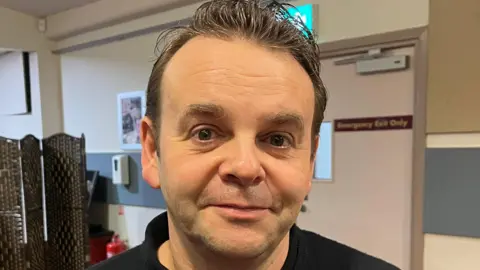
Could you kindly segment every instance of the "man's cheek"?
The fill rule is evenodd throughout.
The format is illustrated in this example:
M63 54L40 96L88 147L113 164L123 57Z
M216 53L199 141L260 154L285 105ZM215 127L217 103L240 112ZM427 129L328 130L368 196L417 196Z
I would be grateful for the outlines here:
M312 177L308 173L304 173L305 168L299 166L298 168L292 167L288 169L283 170L281 174L275 174L274 177L278 177L275 184L277 191L285 200L292 201L296 201L303 200L305 194L309 193L311 186Z

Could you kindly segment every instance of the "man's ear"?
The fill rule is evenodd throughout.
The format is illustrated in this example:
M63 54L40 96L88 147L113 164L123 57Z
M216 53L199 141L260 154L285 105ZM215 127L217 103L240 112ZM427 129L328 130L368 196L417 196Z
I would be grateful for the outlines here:
M141 154L142 172L142 176L145 180L151 187L156 189L160 188L160 185L158 167L157 143L154 135L156 131L152 121L149 117L145 116L141 121L140 130L140 136L142 148Z

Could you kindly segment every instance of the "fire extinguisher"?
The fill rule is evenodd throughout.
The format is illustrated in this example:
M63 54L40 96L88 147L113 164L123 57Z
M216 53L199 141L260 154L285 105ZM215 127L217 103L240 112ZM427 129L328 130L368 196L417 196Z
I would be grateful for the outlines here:
M127 248L126 244L122 241L120 240L118 234L115 234L112 238L111 242L109 242L106 246L106 252L107 258L110 258L126 250Z

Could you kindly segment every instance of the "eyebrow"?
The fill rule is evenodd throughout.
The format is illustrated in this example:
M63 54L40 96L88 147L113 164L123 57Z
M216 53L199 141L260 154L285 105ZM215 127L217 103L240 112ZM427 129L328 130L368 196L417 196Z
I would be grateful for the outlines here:
M207 117L215 119L219 119L224 117L227 115L225 111L221 106L214 104L207 103L205 104L192 104L188 105L186 109L182 112L180 117L179 126L182 129L186 128L190 119L197 117Z
M267 116L265 120L269 123L271 124L280 126L281 125L289 125L293 126L301 132L301 133L303 137L305 127L303 119L299 114L291 112L283 112L268 116Z
M206 117L214 119L219 119L223 118L227 116L225 109L221 106L215 104L209 103L203 104L192 104L188 105L186 109L182 113L180 117L179 126L182 130L188 126L190 119L197 117ZM272 115L268 115L264 118L264 122L269 125L277 126L284 125L294 126L301 134L303 136L305 127L304 124L303 117L297 113L293 112L280 112Z

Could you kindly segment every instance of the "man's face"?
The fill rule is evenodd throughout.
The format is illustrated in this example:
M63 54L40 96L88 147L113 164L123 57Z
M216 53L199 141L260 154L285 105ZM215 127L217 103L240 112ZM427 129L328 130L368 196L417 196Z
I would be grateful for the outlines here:
M289 53L270 50L250 42L239 40L225 41L212 38L196 37L179 50L167 65L162 82L162 108L159 139L160 160L158 167L158 179L168 207L169 219L177 232L205 245L211 250L237 256L257 256L280 242L296 220L303 201L310 189L313 164L310 153L312 148L311 141L311 126L314 110L314 92L311 80L296 60Z

